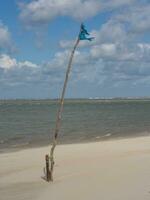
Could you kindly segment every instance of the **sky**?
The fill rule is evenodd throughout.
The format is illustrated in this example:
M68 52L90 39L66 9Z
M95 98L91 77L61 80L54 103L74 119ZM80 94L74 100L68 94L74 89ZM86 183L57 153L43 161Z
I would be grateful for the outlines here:
M58 98L61 92L65 74L71 50L79 32L81 22L85 22L84 23L91 36L95 38L92 42L88 41L80 41L79 47L76 51L66 93L66 98L84 98L97 97L101 98L116 97L150 97L150 0L8 0L0 1L0 3L0 99L14 99L19 98L24 99Z

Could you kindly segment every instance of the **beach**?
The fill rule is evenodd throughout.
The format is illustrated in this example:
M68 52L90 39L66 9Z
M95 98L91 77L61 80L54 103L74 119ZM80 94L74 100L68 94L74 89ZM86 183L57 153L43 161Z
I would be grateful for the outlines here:
M55 164L54 182L47 183L44 179L44 173L43 169L45 165L45 156L49 151L51 147L43 147L27 149L10 153L4 153L0 154L0 200L46 200L50 199L55 200L92 200L90 199L99 200L99 199L106 200L134 200L132 199L141 200L150 200L150 137L138 137L136 138L132 138L98 142L79 144L58 145L55 154L56 166Z

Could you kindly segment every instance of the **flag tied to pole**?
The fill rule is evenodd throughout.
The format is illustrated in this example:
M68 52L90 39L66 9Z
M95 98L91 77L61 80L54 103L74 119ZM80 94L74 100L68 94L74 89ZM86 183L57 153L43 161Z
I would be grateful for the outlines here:
M81 26L81 30L79 35L79 39L82 40L87 40L91 41L95 38L93 37L86 37L90 35L86 29L85 28L84 24L82 22Z

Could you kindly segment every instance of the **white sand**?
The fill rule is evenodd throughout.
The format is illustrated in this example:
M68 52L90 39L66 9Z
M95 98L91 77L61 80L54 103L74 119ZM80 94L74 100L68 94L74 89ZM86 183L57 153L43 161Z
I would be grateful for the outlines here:
M48 147L34 149L30 149L12 153L0 154L0 200L150 200L150 137L144 137L142 138L128 139L104 142L100 142L87 144L81 144L58 146L56 149L56 158L55 179L53 183L47 183L41 178L43 175L43 169L45 162L44 158L46 153L48 153L49 149Z

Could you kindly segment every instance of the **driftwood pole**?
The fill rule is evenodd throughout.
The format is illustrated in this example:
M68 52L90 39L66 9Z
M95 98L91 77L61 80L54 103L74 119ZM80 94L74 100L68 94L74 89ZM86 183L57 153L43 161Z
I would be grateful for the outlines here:
M62 115L64 102L64 98L66 89L69 76L71 68L74 55L76 49L80 41L80 38L78 37L71 53L67 69L64 83L62 92L60 100L60 104L57 115L56 122L56 126L55 126L53 142L51 147L49 161L50 159L50 170L49 168L48 173L50 173L50 181L53 181L53 177L54 165L55 164L54 161L54 151L57 144L57 140L61 124ZM81 28L80 31L81 33ZM80 36L80 33L79 34Z

